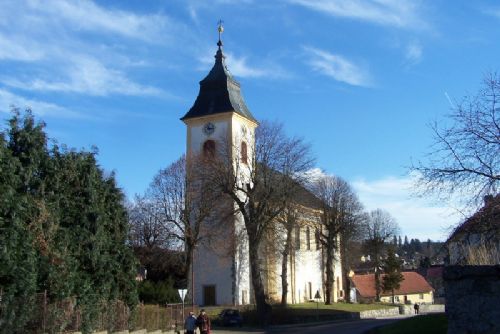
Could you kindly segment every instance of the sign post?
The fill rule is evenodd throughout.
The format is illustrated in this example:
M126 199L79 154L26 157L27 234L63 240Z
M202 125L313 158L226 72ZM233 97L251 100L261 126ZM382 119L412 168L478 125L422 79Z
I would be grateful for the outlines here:
M185 311L184 308L185 297L187 293L187 289L178 289L178 292L180 297L182 301L182 311L181 322L185 321L184 320L185 315L184 312Z
M318 289L314 297L315 301L316 299L317 307L317 319L319 322L319 301L321 300L321 296L319 291Z

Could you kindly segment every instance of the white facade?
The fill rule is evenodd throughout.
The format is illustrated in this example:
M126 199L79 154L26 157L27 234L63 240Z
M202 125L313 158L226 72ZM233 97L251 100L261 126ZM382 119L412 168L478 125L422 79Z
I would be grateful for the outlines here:
M196 249L193 260L194 280L194 300L196 304L205 305L215 304L220 305L248 304L250 300L250 276L248 264L248 244L245 239L244 226L241 214L236 214L227 222L223 228L218 230L218 236L212 237L210 244L200 243ZM247 164L235 163L235 166L252 166L252 161L254 142L254 134L257 124L233 112L195 118L185 121L187 126L187 146L188 156L202 154L203 147L206 141L210 140L215 142L216 149L230 147L232 148L232 160L241 158L241 143L245 143L247 147ZM249 168L237 171L242 183L249 179ZM205 131L208 123L213 125L211 132Z
M205 79L200 82L200 92L192 108L182 119L187 127L187 158L200 154L208 147L227 150L240 186L249 183L255 147L255 130L258 125L246 106L241 96L239 84L232 78L225 65L221 41L219 41L215 65ZM194 303L200 305L239 305L251 303L253 299L248 254L248 242L243 220L241 214L236 214L222 222L216 222L221 225L215 236L211 236L210 243L199 242L193 254L192 280ZM309 208L305 208L308 218L300 222L300 230L296 237L300 244L292 253L287 261L288 295L288 303L298 303L313 300L317 290L324 299L324 271L323 251L316 245L315 232L318 227L318 212ZM270 300L278 302L281 298L281 278L282 258L278 255L274 256L267 254L264 258L265 266L263 274L266 292ZM340 255L335 262L334 302L340 297L341 281ZM276 238L268 242L275 242L283 238ZM221 196L221 201L230 201ZM201 230L201 238L205 231Z

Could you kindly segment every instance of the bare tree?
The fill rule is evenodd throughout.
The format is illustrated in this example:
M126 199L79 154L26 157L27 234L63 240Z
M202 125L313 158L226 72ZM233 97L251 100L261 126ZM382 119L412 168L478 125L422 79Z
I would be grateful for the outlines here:
M461 102L456 104L448 118L451 122L449 126L440 127L436 122L431 127L435 136L432 151L428 154L429 160L425 163L420 162L411 168L419 177L417 183L418 187L426 193L434 193L446 197L453 195L459 195L464 199L477 204L481 202L483 196L497 193L500 177L500 76L496 73L491 73L485 76L482 87L476 95L465 97Z
M259 319L265 324L269 321L271 307L266 300L263 278L263 261L261 251L262 242L271 224L275 223L277 218L282 215L295 192L300 188L303 181L304 172L311 168L313 162L309 147L301 138L290 138L285 135L281 124L262 122L256 130L255 139L255 149L249 162L243 161L233 154L237 148L232 145L218 150L215 158L209 159L214 184L218 184L217 190L228 196L235 205L243 220L248 239L248 248L251 279Z
M128 205L129 219L130 228L129 235L129 239L133 247L145 247L150 249L157 248L169 248L173 241L159 207L154 203L150 201L144 196L135 195L134 202Z
M190 157L189 164L183 156L166 168L159 171L155 176L147 191L148 200L158 209L158 213L161 217L170 236L185 248L185 277L187 278L191 268L194 250L199 243L204 241L203 238L209 238L210 234L200 234L203 224L209 221L209 217L216 212L217 204L217 198L206 176L199 167L202 163L201 158L197 156Z
M351 237L350 233L354 231L360 223L363 214L363 208L352 188L346 181L339 177L329 176L325 176L317 181L315 188L315 193L321 199L323 206L322 213L322 228L319 232L319 240L325 251L326 260L325 269L326 273L325 286L325 303L330 305L333 301L334 271L334 263L339 253L342 244L341 239L342 233L346 238ZM344 245L348 241L344 240Z
M380 209L371 211L364 227L365 237L365 245L366 249L370 255L374 267L375 275L375 279L376 301L380 301L380 296L382 289L382 284L380 279L382 267L381 262L381 257L383 256L385 248L385 243L392 239L393 236L399 234L399 226L393 217L387 212Z

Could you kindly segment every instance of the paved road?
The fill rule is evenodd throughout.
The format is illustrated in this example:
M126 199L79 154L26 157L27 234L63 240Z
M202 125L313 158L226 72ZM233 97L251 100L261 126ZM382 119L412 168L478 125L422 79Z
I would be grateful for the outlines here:
M268 330L256 330L236 329L212 330L212 334L268 334L270 333L279 334L283 333L292 334L333 333L338 334L362 334L367 330L373 328L389 324L405 318L407 316L398 316L400 317L377 319L371 319L352 321L317 324L313 324L290 326L284 326L274 327Z

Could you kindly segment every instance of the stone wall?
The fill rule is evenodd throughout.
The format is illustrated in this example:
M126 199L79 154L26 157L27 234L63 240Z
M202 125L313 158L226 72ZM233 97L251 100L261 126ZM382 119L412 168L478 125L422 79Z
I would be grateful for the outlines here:
M445 311L445 305L441 304L419 304L419 312L420 314L433 313L444 313ZM414 314L414 305L399 305L399 310L400 314Z
M390 307L392 308L387 308L375 310L371 310L363 311L359 312L359 320L360 319L378 318L381 317L395 316L399 315L399 311L398 307ZM357 316L353 316L354 318L358 318ZM357 315L358 313L353 313Z
M446 312L448 320L448 333L458 334L467 333L500 333L500 265L493 266L446 266L443 274L446 294Z

